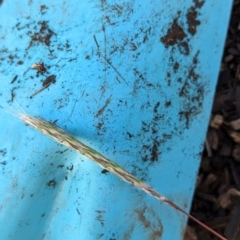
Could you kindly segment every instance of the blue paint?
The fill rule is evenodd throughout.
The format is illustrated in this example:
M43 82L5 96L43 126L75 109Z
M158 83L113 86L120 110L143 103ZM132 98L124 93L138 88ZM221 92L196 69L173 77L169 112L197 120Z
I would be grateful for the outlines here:
M45 136L26 126L8 112L11 108L18 109L18 105L30 115L38 115L50 121L57 121L58 125L120 164L180 206L188 211L190 207L213 97L232 1L223 4L216 0L205 2L202 7L195 8L198 14L197 19L202 22L197 26L195 35L189 34L186 14L195 6L193 1L117 1L103 1L74 2L56 1L24 1L13 3L4 0L0 8L0 71L1 75L0 102L1 110L0 127L1 146L0 159L1 164L0 185L0 239L17 239L21 236L26 239L181 239L187 219L180 213L136 189L108 173L103 173L101 169L89 160L61 146ZM172 46L166 47L161 40L167 33L175 19L183 29L185 37ZM42 82L50 75L56 75L56 82L30 100L31 95L42 87ZM47 72L42 74L31 68L32 64L41 62L46 66ZM184 54L184 41L189 45L189 55Z

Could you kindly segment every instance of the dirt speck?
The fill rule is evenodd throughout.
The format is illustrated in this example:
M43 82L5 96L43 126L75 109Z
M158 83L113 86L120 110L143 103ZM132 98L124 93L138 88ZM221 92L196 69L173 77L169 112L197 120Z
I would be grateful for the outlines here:
M14 91L15 91L16 87L15 87L11 89L11 98L10 102L13 102L15 98L16 95Z
M199 53L199 51L193 59L193 65L197 65L198 64L198 60L197 57Z
M15 75L11 82L12 85L16 80L17 80L18 76L19 75Z
M156 142L154 142L151 150L151 160L152 162L157 161L158 161L158 146Z
M109 172L108 170L104 169L100 172L103 174L105 174Z
M134 137L133 134L132 134L128 132L127 131L127 135L130 140L132 137Z
M45 14L47 9L49 8L45 5L41 5L40 8L40 10L41 14Z
M201 22L198 20L197 19L198 13L194 7L191 7L187 13L186 17L187 17L188 28L188 32L192 35L195 35L197 30L197 26L200 25Z
M47 182L47 186L54 188L56 187L57 183L55 180L49 180L51 181Z
M171 106L171 101L166 101L165 103L165 107L167 107Z
M74 167L75 166L71 165L67 167L67 170L72 171Z
M56 82L56 76L54 75L52 75L48 77L43 81L42 86L46 86Z
M198 0L194 0L195 6L196 8L200 8L204 5L205 1L205 0L200 1Z
M195 73L194 68L190 68L189 70L188 77L193 79L196 80L198 79L199 75Z
M36 69L38 73L45 73L47 70L43 62L41 63L34 63L31 67L32 69Z
M29 48L33 45L34 42L45 44L46 46L50 46L51 41L51 37L56 34L49 28L48 23L49 22L43 21L39 21L38 24L40 26L40 30L32 35L30 35L31 39L28 49Z
M179 68L179 63L177 62L176 61L173 67L175 73Z
M190 51L188 43L186 41L182 41L184 42L179 43L179 50L182 54L187 55L189 55Z
M22 65L23 63L24 62L20 60L16 63L19 65Z
M96 126L98 130L102 130L101 129L104 124L103 122L99 122L97 126Z
M185 121L186 127L188 129L189 129L191 114L192 116L191 111L192 110L188 110L186 111L180 111L179 114L179 118L181 121Z
M183 40L186 36L186 34L183 29L178 23L177 20L178 20L176 17L167 32L165 36L161 37L160 40L165 46L166 47L172 46L178 43Z
M157 102L154 107L154 113L157 113L158 107L160 106L160 102Z
M189 93L189 90L188 89L190 86L187 81L188 80L186 80L183 85L181 89L180 88L179 97L187 97Z
M187 77L186 75L186 80L180 85L182 85L179 92L180 109L179 114L180 121L183 121L184 125L188 129L191 123L195 116L199 114L201 112L203 100L204 98L204 92L206 85L207 84L197 80L201 77L197 70L199 60L198 59L199 52L198 50L192 60L192 64L188 67L188 71L186 71Z

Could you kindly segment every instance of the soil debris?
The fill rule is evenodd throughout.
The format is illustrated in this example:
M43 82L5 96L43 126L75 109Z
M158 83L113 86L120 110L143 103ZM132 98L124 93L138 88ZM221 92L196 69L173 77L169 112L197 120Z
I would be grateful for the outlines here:
M15 75L11 82L12 85L16 80L17 80L18 76L19 75Z
M178 43L183 40L186 36L186 34L183 29L178 23L178 19L176 18L171 25L171 26L168 30L165 36L161 37L160 40L165 46L166 47L172 46Z
M31 67L32 69L36 69L39 73L45 73L46 72L46 68L43 62L41 63L34 63Z
M43 87L48 86L53 83L53 84L56 83L56 76L54 75L50 75L52 76L48 76L43 82L42 85Z
M33 45L34 42L39 43L41 43L47 46L50 46L51 41L51 37L56 34L49 28L48 23L47 21L39 21L38 24L40 26L40 30L38 32L34 32L36 33L30 35L31 39L28 49L29 48Z
M195 35L197 30L197 26L200 25L201 22L198 20L197 19L198 13L194 7L191 7L188 12L186 16L187 18L188 27L188 31L191 35Z

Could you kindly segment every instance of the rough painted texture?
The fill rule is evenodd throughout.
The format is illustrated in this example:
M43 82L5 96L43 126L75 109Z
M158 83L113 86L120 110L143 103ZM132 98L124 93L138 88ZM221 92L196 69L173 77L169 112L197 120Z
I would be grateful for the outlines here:
M207 125L230 11L230 2L223 4L218 1L170 1L164 0L140 1L86 1L80 2L50 1L23 1L13 4L8 1L0 1L0 71L1 75L0 90L0 106L6 108L19 104L26 111L33 115L39 115L51 121L56 121L59 125L129 170L185 209L189 209L200 159L200 155ZM0 136L2 140L0 155L1 160L0 191L0 235L2 239L17 239L19 235L29 239L80 239L180 239L186 220L181 214L138 191L105 172L90 162L28 128L12 116L1 110L0 127Z

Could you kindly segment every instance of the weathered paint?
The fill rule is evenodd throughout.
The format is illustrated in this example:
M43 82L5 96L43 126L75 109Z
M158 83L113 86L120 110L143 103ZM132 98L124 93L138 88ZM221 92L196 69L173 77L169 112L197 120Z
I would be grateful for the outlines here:
M0 152L0 239L19 239L19 235L26 239L181 239L183 228L187 219L178 212L150 197L101 169L93 163L56 143L32 129L28 128L12 115L6 112L13 108L18 110L18 105L30 115L38 115L52 121L57 121L57 124L144 180L162 194L185 209L189 210L211 107L232 1L221 2L216 0L203 2L196 0L181 1L177 0L127 1L68 1L22 1L18 2L0 1L0 68L1 78L0 87L1 125L0 134L1 141Z

